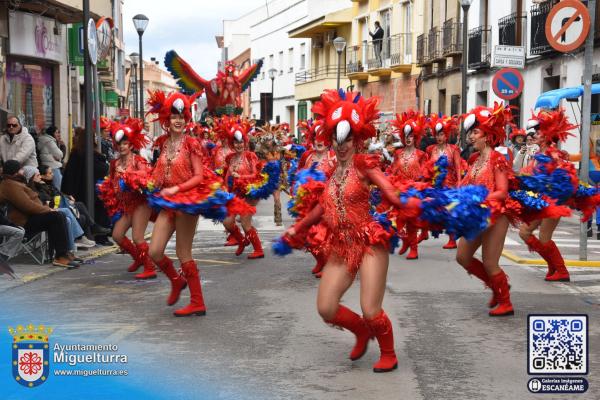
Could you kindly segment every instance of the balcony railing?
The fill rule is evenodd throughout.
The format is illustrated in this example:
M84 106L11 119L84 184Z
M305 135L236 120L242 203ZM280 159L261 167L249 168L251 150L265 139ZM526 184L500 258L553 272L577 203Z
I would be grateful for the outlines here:
M542 3L532 5L530 10L531 18L531 22L530 27L531 31L530 35L531 41L530 51L531 55L538 55L554 51L553 49L548 43L545 32L545 26L547 17L552 7L558 3L558 0L549 0Z
M468 32L468 69L482 69L490 67L491 51L491 26L480 26L473 29Z
M346 50L346 69L348 74L361 72L365 72L364 67L365 63L364 62L365 58L363 56L364 51L363 46L359 45L349 46Z
M326 78L337 78L337 64L335 65L329 65L317 68L315 68L296 73L295 78L295 83L300 84ZM345 65L342 64L340 74L344 76L346 72Z
M438 27L434 27L429 30L428 37L428 54L429 60L434 62L443 59L442 50L441 36L440 31Z
M390 63L390 38L385 38L381 40L375 40L370 42L366 42L367 66L369 70L377 69L386 67L389 67Z
M427 36L426 34L422 34L417 37L417 64L421 66L421 65L425 65L430 63L430 62L427 50Z
M449 19L444 22L443 30L442 43L442 54L445 56L450 56L461 53L463 48L462 43L462 23L456 23L453 19Z
M498 24L498 39L500 45L517 46L525 46L526 30L526 13L521 14L516 12L499 19Z
M404 34L399 34L395 35L390 38L390 62L391 66L403 65L407 65L412 63L412 34L408 33Z

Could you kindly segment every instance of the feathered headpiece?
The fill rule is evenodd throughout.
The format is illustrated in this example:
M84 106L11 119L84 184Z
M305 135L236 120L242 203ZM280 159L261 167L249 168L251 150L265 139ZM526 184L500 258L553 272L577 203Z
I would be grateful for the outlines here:
M410 134L413 135L415 145L418 146L423 136L424 136L427 125L426 119L424 115L411 109L400 114L396 114L396 118L391 123L394 128L392 134L398 134L403 144L406 144L406 136Z
M132 118L128 118L125 123L113 122L110 125L110 132L113 142L113 146L115 147L124 140L127 140L134 149L139 150L149 143L149 141L143 132L143 123L140 119Z
M167 128L172 114L180 114L184 116L186 122L190 122L193 116L192 105L195 101L197 97L201 95L201 91L189 96L179 92L172 92L167 95L166 93L160 90L155 91L149 91L149 98L147 103L150 107L146 115L151 113L157 115L157 118L153 121L159 121L164 130Z
M324 125L324 120L319 119L317 120L302 121L299 125L299 129L301 129L303 133L305 142L308 146L312 146L315 141L323 142L326 147L330 147L332 143L331 140L331 136L325 132Z
M446 140L450 140L451 138L455 137L459 130L459 122L458 117L454 116L440 116L437 114L430 114L428 123L435 135L441 132L445 134Z
M330 136L335 135L335 140L340 144L344 142L349 136L352 136L355 148L363 149L367 139L376 136L376 131L374 123L379 117L379 112L377 108L379 101L378 97L373 97L366 99L356 92L344 92L341 88L339 91L333 90L327 90L321 95L321 99L313 105L312 112L318 116L324 118L324 133Z
M100 127L102 130L106 130L110 129L112 122L109 118L102 116L100 118Z
M523 129L513 129L510 135L509 134L509 138L511 141L515 139L516 137L521 136L525 137L527 134L525 130Z
M242 120L238 121L230 119L229 121L229 125L227 129L227 139L230 147L233 147L234 143L239 142L243 142L246 146L249 140L249 136L252 126L247 120Z
M489 145L495 147L505 142L506 138L506 125L513 125L512 118L512 111L501 103L495 102L493 107L477 106L464 116L464 120L463 125L466 133L475 128L479 129L486 135Z
M540 110L537 115L532 113L532 118L527 123L527 129L534 129L540 132L548 144L563 142L567 139L568 136L575 136L569 131L578 127L570 123L563 109L561 108L557 110Z

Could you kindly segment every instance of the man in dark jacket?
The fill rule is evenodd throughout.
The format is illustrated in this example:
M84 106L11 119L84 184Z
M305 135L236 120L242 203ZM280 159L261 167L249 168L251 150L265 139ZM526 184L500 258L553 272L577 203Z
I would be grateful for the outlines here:
M0 183L0 204L8 204L8 218L12 223L25 229L25 235L29 237L43 231L48 232L49 243L55 254L53 265L69 268L76 267L80 264L75 262L68 251L68 236L66 219L64 215L42 204L37 194L25 184L20 163L15 160L8 160L3 165L3 179Z
M381 64L381 58L382 46L384 35L384 31L379 21L375 21L374 25L375 25L375 32L369 32L369 34L372 38L374 46L375 56Z

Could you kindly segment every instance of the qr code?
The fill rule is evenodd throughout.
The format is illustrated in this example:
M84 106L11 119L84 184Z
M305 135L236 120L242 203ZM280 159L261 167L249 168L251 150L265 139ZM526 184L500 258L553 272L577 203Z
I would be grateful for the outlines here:
M528 374L573 374L578 375L587 374L588 364L588 349L587 345L588 321L587 315L528 315Z

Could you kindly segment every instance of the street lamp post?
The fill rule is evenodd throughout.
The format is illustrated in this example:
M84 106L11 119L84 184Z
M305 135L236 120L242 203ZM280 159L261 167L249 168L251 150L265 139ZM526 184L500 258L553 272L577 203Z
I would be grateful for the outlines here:
M467 110L467 104L466 100L467 94L467 79L468 57L468 11L473 0L459 0L463 10L462 45L463 45L461 79L462 88L461 95L461 112L464 116ZM466 133L463 126L460 141L461 146L466 146Z
M346 40L342 37L336 37L333 41L334 46L338 55L337 76L337 88L339 91L340 85L341 62L341 56L346 46Z
M277 69L273 68L270 68L268 72L272 84L271 87L271 105L270 103L271 112L269 116L270 118L268 119L273 120L274 108L274 83L275 77L277 73Z
M132 70L130 75L131 77L131 81L133 96L133 111L130 115L140 118L138 105L137 76L137 66L139 62L139 54L134 52L130 54L130 58L132 62L132 67L131 65Z
M143 75L143 71L144 67L143 63L142 40L142 36L148 24L149 20L144 14L138 14L133 17L133 22L139 37L139 71L140 75L139 82L139 96L138 109L139 117L143 119L144 98Z

